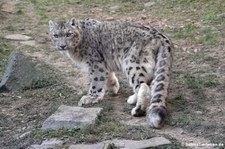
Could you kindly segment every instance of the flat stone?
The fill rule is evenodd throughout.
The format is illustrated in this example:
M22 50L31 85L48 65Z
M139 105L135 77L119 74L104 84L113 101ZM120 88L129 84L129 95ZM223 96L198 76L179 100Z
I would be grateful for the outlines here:
M35 40L30 40L26 41L22 41L20 42L21 44L35 47L36 45L36 44Z
M92 128L90 127L94 126L96 120L98 116L102 110L102 108L91 108L75 107L63 105L61 105L56 112L47 119L44 122L41 129L43 131L52 130L56 130L62 128L66 128L85 129Z
M111 144L100 142L102 143L92 144L84 144L72 145L68 148L71 149L111 149Z
M12 52L9 57L8 62L7 68L0 83L0 92L15 91L21 90L25 88L30 88L35 81L41 80L45 77L44 76L41 72L36 69L35 68L35 64L26 56L19 52Z
M10 40L23 41L31 40L32 38L28 36L20 34L9 34L11 35L7 35L3 38Z
M172 143L167 139L163 137L154 137L150 139L137 141L138 140L120 140L116 139L112 140L109 140L95 144L82 144L72 145L68 148L71 149L107 149L107 147L112 147L112 145L117 148L124 149L141 149L146 148L155 147L163 145L168 145Z
M137 141L135 140L115 140L111 141L115 144L115 146L119 148L119 147L125 149L140 149L152 147L158 147L156 146L171 144L171 142L167 139L163 137L155 137L150 139Z
M63 145L63 141L55 138L51 138L53 139L49 139L42 142L42 144L38 145L39 144L32 145L26 149L54 149L52 148L57 149L61 149L62 145Z

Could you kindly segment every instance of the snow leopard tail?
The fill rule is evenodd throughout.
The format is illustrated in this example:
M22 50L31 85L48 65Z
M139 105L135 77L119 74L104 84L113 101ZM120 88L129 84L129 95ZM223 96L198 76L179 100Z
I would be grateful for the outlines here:
M173 53L172 55L173 50L173 46L170 40L166 37L160 33L159 34L163 40L162 39L162 44L158 51L157 55L156 56L156 63L154 72L154 76L151 87L151 99L149 108L147 110L147 121L149 126L155 128L161 128L164 124L167 113L166 110L166 101L168 97L168 90L170 82L170 73L172 65L173 57Z

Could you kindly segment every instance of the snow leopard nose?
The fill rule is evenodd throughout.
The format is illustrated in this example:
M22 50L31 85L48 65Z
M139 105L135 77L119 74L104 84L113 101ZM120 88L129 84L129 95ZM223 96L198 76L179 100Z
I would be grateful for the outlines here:
M67 45L60 45L60 48L61 50L65 50L66 46Z

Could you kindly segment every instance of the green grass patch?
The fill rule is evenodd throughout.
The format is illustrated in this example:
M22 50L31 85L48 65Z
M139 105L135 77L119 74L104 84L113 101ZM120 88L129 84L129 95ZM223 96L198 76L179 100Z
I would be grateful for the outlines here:
M168 101L169 105L170 103L172 108L171 111L183 111L186 106L187 102L187 101L184 96L185 95L179 94L177 96L169 100Z
M20 9L16 11L16 14L20 15L24 15L25 14L23 10L21 9Z
M211 75L210 75L203 77L196 77L189 74L187 74L184 76L184 80L186 84L188 89L191 89L192 94L196 97L196 100L197 98L200 103L200 101L204 101L209 98L207 97L205 92L206 90L206 88L215 88L219 86L220 84L216 78L215 76Z
M99 105L104 108L103 109L103 110L101 114L100 114L96 123L97 127L93 127L95 128L90 130L90 134L95 135L111 134L112 136L113 134L115 135L122 132L127 132L127 127L119 122L120 121L116 120L115 116L112 115L116 113L113 112L114 107L112 103L113 102L107 101L109 102L104 102Z
M189 18L202 20L203 22L207 23L220 24L221 22L222 21L224 23L222 20L217 17L218 14L220 14L224 13L224 9L225 5L223 0L206 1L204 0L174 0L166 1L161 0L157 1L159 4L159 6L164 6L163 9L159 9L159 11L163 11L165 15L170 16L175 16L179 17L180 20Z
M194 53L191 53L187 55L188 60L192 62L202 62L203 61L205 56L206 56L205 52L198 52Z
M47 14L47 10L44 8L40 8L37 10L37 14L41 16L43 18L48 18Z
M52 1L46 0L29 0L30 3L36 6L54 6L58 5L73 4L75 2L76 3L79 1L77 0L74 1L70 0L56 0Z
M202 32L202 35L198 36L197 43L205 45L217 45L219 44L218 39L220 36L222 39L222 35L221 32L215 29L210 28L206 28L204 29L203 29L199 32Z
M182 0L176 0L166 1L160 0L152 7L154 14L160 17L167 19L172 20L173 23L179 22L176 28L171 31L171 37L175 40L185 39L187 42L187 44L199 44L208 46L208 45L212 46L216 46L220 44L224 44L223 36L223 32L221 28L223 28L225 23L225 18L223 17L225 4L223 0L206 1L202 0L186 0L188 1ZM206 31L202 33L202 29L205 30L204 28L206 25L211 27L207 27ZM217 31L216 28L220 28L221 29ZM183 27L179 27L180 22L180 26L184 26ZM162 7L163 5L163 9L161 9Z
M3 30L11 31L15 31L15 29L16 31L15 26L11 25L6 25L8 26L3 27Z
M63 128L56 130L51 130L44 132L41 131L41 129L38 129L38 128L34 130L33 131L32 133L35 138L41 137L43 136L52 138L53 136L53 138L56 137L61 137L65 135L72 136L70 137L74 137L83 136L80 134L85 134L79 129L67 129Z
M173 36L173 38L178 39L184 38L184 39L188 38L194 41L196 40L197 32L198 27L193 24L188 24L186 25L182 28L176 30Z
M193 89L199 89L203 87L204 89L204 87L209 88L214 88L218 86L219 85L221 84L216 80L214 75L210 75L205 77L195 77L189 74L186 74L184 77L186 83L188 87L188 88Z
M130 13L131 14L136 14L134 15L141 14L140 12L144 9L144 3L140 1L139 2L135 1L124 1L118 5L121 7L118 9L117 15L122 16L126 15Z
M214 10L211 10L207 11L206 15L202 17L202 21L205 23L210 24L225 24L225 19L221 17L219 17L220 13L213 9Z
M109 3L112 3L107 0L85 0L81 2L84 6L91 7L101 6L105 5L109 5Z
M36 80L32 82L32 85L30 89L34 89L41 88L53 85L54 84L57 82L55 79L51 78L45 78L47 79Z
M192 114L188 114L180 113L179 115L172 117L171 123L173 124L171 125L181 126L181 127L185 126L189 126L192 125L192 127L195 126L200 126L202 123L203 119L200 119L202 118L196 116Z
M219 59L215 57L213 57L209 54L208 54L209 52L201 50L201 51L194 53L194 52L187 54L187 57L188 61L195 62L193 63L199 64L206 63L215 62L219 61Z

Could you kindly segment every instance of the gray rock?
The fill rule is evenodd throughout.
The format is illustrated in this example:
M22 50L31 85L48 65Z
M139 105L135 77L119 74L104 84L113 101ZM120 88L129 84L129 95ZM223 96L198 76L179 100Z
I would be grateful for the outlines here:
M91 144L83 144L73 145L68 148L70 149L111 149L111 144L105 143L101 142L103 143Z
M106 149L103 147L114 146L115 148L128 149L141 149L145 148L156 147L162 145L167 145L172 143L167 139L163 137L155 137L150 139L137 141L135 140L120 140L114 139L116 140L110 140L95 144L90 145L84 144L71 145L69 148L70 149ZM106 146L107 145L109 146Z
M6 70L0 83L0 92L12 91L16 91L21 90L25 88L30 88L35 81L41 80L44 76L41 72L36 69L35 70L35 65L33 64L29 58L21 53L17 52L13 52L9 57L8 61L8 65Z
M69 128L82 129L86 129L91 127L94 125L96 120L98 116L102 110L102 108L89 108L77 107L73 107L69 106L61 105L56 112L52 115L46 120L44 122L41 129L42 131L51 130L56 130L62 128Z
M32 38L28 36L20 34L10 34L12 35L7 35L3 38L11 40L24 41L31 40Z
M42 144L38 145L39 144L32 145L26 149L54 149L52 148L57 149L61 149L62 145L63 145L63 141L55 138L51 138L53 139L49 139L42 142Z

